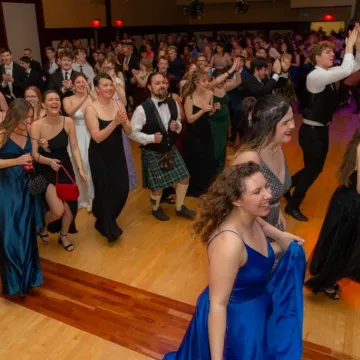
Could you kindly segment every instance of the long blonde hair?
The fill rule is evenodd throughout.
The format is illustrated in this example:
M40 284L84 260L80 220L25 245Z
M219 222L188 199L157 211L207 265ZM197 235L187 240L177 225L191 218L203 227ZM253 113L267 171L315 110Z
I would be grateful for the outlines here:
M360 143L360 129L357 129L354 134L347 147L343 157L342 163L338 172L338 178L341 185L349 186L354 184L350 184L350 177L356 168L357 156L357 148Z
M181 95L184 100L188 97L192 95L196 89L197 85L197 84L202 78L206 76L207 77L209 76L208 73L202 70L197 70L199 71L195 71L191 77L189 77L183 88L182 93Z

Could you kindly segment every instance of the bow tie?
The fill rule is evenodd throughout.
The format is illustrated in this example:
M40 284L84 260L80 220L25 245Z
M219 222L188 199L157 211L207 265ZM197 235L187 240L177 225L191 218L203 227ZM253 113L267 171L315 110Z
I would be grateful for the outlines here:
M158 107L163 106L161 105L167 104L167 99L163 100L165 101L159 101L158 103Z

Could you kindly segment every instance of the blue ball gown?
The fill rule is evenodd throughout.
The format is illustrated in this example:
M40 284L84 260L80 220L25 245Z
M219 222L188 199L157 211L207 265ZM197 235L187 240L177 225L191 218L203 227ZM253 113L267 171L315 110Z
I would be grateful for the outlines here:
M28 179L25 175L23 166L12 167L0 169L0 269L2 284L2 290L4 294L11 295L19 293L22 297L31 288L42 285L43 280L37 244L37 228L43 228L43 211L40 197L31 196L27 189ZM28 137L24 150L19 146L10 138L0 150L0 159L13 159L32 151L30 139Z
M268 257L264 256L245 244L248 256L247 262L238 272L227 308L227 322L223 360L300 360L302 354L303 284L306 264L304 250L294 242L290 245L273 273L271 272L274 262L274 252L268 242ZM163 360L211 360L210 348L208 334L208 318L210 306L209 299L209 288L207 287L198 299L196 311L178 351L166 355Z

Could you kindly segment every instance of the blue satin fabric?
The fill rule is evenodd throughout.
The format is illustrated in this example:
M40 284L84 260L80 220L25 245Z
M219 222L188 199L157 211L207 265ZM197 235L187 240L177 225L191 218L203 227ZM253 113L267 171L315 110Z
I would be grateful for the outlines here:
M227 308L227 324L224 351L224 360L300 360L302 353L303 296L302 289L306 263L303 249L295 243L292 243L280 261L275 271L271 273L272 266L274 262L274 254L269 244L269 258L267 258L246 245L248 256L247 263L238 272ZM209 296L209 291L207 287L199 298L194 316L189 326L178 352L168 353L163 360L211 360L208 332Z
M18 293L23 297L30 288L42 285L43 281L37 244L37 228L43 228L43 210L40 198L31 196L26 188L28 180L25 175L23 166L17 166L13 167L0 169L0 269L2 284L2 290L4 294L12 295ZM23 149L10 139L9 139L0 150L0 159L12 159L27 153L31 153L31 143L28 138L25 148Z

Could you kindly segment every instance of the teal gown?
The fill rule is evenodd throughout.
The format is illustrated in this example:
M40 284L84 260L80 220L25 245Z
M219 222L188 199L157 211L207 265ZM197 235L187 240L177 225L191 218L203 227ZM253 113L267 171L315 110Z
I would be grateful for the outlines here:
M23 297L27 291L32 288L43 284L43 280L37 244L37 229L43 228L43 212L41 199L37 197L31 196L27 189L28 178L25 175L23 166L12 167L0 169L0 269L2 285L2 293L8 295L19 294ZM0 150L0 159L13 159L27 153L31 153L31 143L28 137L24 150L19 146L10 138Z

